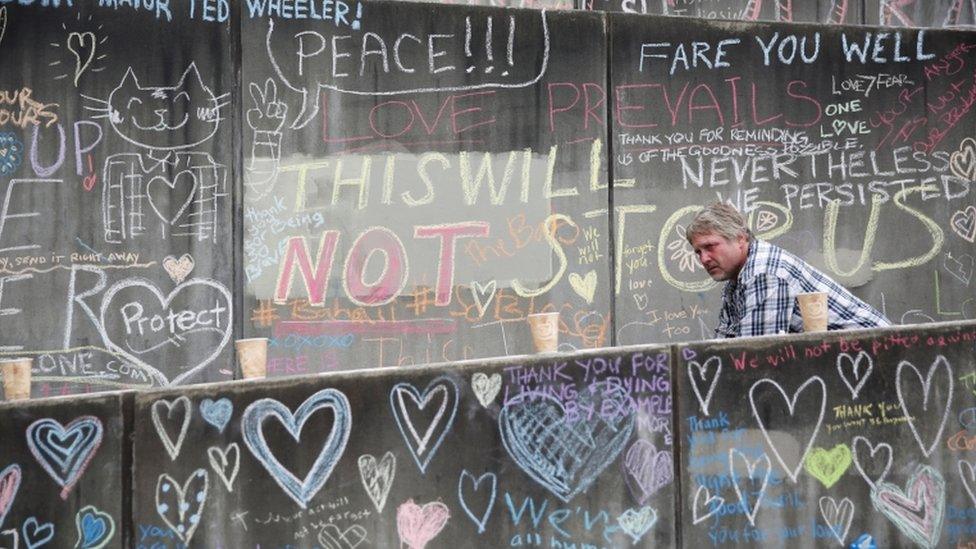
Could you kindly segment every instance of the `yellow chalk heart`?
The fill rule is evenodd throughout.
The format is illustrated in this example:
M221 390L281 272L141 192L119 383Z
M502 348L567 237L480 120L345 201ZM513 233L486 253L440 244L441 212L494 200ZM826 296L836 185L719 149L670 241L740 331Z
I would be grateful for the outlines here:
M804 463L804 469L828 488L832 487L843 475L852 463L852 454L849 447L845 444L840 444L829 450L820 447L812 448Z
M583 277L576 273L571 273L568 278L571 286L576 293L585 299L587 303L592 303L594 298L597 282L597 273L595 271L590 271Z

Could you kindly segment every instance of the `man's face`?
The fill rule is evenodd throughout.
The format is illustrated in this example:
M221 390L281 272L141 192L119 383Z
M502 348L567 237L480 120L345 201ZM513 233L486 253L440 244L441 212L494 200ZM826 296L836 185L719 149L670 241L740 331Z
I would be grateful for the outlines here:
M691 243L701 263L711 277L716 281L725 281L736 277L746 260L748 253L748 240L745 235L740 235L731 241L723 236L713 233L696 234L692 238Z

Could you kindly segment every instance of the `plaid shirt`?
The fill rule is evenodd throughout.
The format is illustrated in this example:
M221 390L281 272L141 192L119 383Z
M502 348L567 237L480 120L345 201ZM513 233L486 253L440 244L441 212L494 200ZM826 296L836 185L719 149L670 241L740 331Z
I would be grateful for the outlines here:
M879 327L887 326L891 323L878 311L855 296L824 274L794 255L776 246L760 240L752 240L746 260L736 279L728 281L723 292L723 304L716 333L717 337L754 336L803 331L803 322L795 298L797 294L807 292L826 292L828 296L828 330Z

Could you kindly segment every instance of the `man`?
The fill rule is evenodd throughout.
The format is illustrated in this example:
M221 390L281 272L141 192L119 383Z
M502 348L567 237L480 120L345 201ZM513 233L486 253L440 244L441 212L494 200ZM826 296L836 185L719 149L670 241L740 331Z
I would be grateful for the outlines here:
M803 322L795 299L798 294L808 292L826 292L828 296L828 330L879 327L891 325L880 312L856 297L840 285L796 256L774 245L754 238L743 216L732 205L716 202L698 213L686 231L686 236L703 266L715 281L727 281L723 294L723 305L715 335L720 337L758 336L788 332L802 332Z

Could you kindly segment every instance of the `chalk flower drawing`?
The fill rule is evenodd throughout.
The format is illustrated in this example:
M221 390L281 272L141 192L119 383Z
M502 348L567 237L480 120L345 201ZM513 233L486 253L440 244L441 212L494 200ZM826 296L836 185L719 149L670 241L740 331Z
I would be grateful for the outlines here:
M13 174L20 166L23 160L23 156L24 148L23 144L16 134L9 132L2 132L0 135L0 175L5 176Z
M694 273L700 266L694 250L688 242L685 235L687 230L681 225L675 225L675 231L678 237L667 244L667 248L672 251L671 260L678 262L679 271Z

